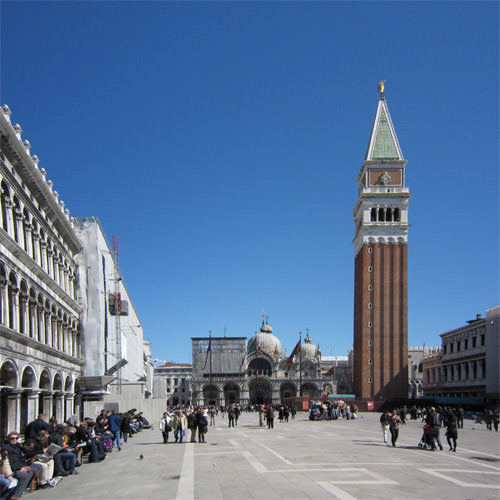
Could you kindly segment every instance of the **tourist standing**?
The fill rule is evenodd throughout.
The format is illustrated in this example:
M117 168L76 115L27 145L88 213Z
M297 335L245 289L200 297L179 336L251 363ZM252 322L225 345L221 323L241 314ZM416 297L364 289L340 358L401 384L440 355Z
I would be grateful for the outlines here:
M268 426L268 429L273 429L274 427L274 418L275 414L274 409L272 406L273 405L268 405L266 412L266 418Z
M208 429L208 410L204 409L200 409L197 415L197 419L198 435L199 443L205 443L205 434L207 433Z
M432 451L436 451L436 446L435 441L441 450L443 450L440 438L441 417L436 411L434 407L431 407L426 420L430 427L429 430L430 434L429 437Z
M391 435L391 443L393 447L396 447L396 442L398 438L399 434L399 426L401 423L401 419L396 410L393 410L392 414L390 418L390 424L389 424Z
M210 426L215 426L215 422L216 410L214 406L211 406L209 410L210 420Z
M447 426L446 436L449 447L449 451L457 452L456 451L458 435L457 426L458 419L454 413L449 413L446 424ZM453 441L453 446L451 445Z
M383 433L384 443L388 443L389 429L391 420L391 416L387 410L382 413L382 414L380 418L380 421Z
M235 423L235 410L233 405L232 405L227 408L228 415L228 427L234 427Z
M163 439L163 443L166 444L168 443L168 439L169 433L172 430L171 421L172 420L168 412L163 412L163 416L160 420L159 425L160 430L162 434Z
M114 409L108 419L109 429L113 435L113 444L117 447L118 451L121 451L121 444L120 437L122 417L121 416L116 409Z
M182 443L185 430L187 426L187 419L185 415L182 410L177 410L174 417L174 422L173 426L174 430L175 442L179 442Z
M191 431L190 442L196 442L196 433L198 426L198 414L196 409L194 409L188 414L187 419L187 425L189 430Z

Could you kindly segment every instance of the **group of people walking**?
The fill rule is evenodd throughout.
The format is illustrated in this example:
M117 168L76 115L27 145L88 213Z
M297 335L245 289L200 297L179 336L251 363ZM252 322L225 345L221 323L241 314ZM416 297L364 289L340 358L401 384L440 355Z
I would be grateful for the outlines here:
M196 442L196 435L198 432L198 443L206 443L205 436L208 431L208 422L209 410L205 407L202 408L178 409L174 411L168 410L164 413L159 423L159 428L162 434L164 444L168 443L170 431L174 433L175 442L182 443L188 431L190 432L189 442Z
M440 435L440 431L442 427L446 427L446 436L450 451L456 452L458 436L458 428L463 428L463 409L440 408L430 407L423 414L423 420L425 421L424 430L419 446L434 451L438 448L442 451L443 447ZM400 426L406 423L404 411L399 411L395 409L391 413L385 410L380 417L380 421L383 433L384 443L388 442L390 433L392 446L396 448L396 443L398 439Z

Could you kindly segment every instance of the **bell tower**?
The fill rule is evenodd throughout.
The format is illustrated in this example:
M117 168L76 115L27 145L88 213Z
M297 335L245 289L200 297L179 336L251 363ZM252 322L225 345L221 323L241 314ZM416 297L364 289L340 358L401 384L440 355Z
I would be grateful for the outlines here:
M362 406L372 399L377 407L381 402L391 399L408 397L407 263L408 207L411 194L405 183L405 170L407 162L403 157L385 99L384 82L380 82L378 105L365 158L356 181L359 189L357 202L353 212L355 227L355 237L353 241L355 251L354 349L354 391Z

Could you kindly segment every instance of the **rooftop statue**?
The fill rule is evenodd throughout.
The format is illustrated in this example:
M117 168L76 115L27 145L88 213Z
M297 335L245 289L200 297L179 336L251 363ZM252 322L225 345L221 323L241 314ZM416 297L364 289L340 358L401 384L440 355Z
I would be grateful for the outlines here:
M381 95L385 94L384 93L384 90L385 80L383 80L378 83L378 90Z

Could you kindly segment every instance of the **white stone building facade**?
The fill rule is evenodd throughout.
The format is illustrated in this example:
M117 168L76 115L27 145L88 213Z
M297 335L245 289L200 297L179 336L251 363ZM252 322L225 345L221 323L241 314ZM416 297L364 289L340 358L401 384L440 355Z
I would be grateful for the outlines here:
M59 422L78 411L79 400L75 400L83 364L80 348L81 327L80 316L82 310L79 289L77 255L82 248L69 213L43 168L39 169L37 156L31 156L29 142L22 139L21 126L11 124L9 107L3 106L0 111L1 154L0 165L1 201L0 220L0 435L14 429L22 432L26 424L42 411L55 416Z
M164 399L168 407L173 407L179 405L189 405L191 402L191 393L192 365L187 363L165 363L154 368L154 374L153 392L155 398Z
M69 217L69 212L36 156L31 155L29 141L23 140L21 126L12 124L10 108L3 106L0 112L0 438L13 430L23 432L26 425L42 412L61 422L75 415L82 416L83 401L102 398L103 394L118 394L125 396L149 397L152 391L151 345L144 343L142 326L101 227L96 218L76 219ZM114 314L111 308L117 304L120 314ZM120 301L111 300L118 294Z
M478 314L475 320L468 321L467 325L441 334L442 344L439 349L425 354L423 362L424 386L424 396L431 397L471 398L484 400L485 404L499 404L499 332L500 306L496 306L487 310L486 319Z

